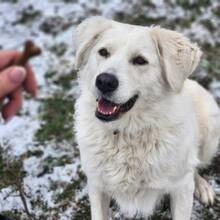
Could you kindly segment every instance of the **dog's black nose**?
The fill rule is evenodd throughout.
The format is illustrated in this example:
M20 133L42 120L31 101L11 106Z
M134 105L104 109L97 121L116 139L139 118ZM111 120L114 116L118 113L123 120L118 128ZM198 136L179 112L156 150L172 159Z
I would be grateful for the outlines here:
M99 75L98 75L96 79L96 86L101 92L106 93L112 92L116 90L119 84L118 79L112 74L107 73L103 73Z

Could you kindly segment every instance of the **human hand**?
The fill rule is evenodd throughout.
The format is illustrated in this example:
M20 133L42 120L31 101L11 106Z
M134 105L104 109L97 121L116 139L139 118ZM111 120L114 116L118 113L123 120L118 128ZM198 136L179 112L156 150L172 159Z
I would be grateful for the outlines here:
M30 65L26 63L25 67L17 66L12 66L7 68L7 66L17 58L20 54L19 52L15 51L0 51L0 103L4 103L1 109L2 115L3 118L7 121L11 119L17 112L17 111L21 108L23 99L22 91L24 90L34 96L36 95L37 86L35 77L32 69ZM4 102L7 97L8 101L5 105Z

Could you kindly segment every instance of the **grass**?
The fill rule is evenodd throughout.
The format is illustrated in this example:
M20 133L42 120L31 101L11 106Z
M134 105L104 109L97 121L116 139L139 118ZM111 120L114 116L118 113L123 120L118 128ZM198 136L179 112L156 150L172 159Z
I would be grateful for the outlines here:
M202 48L204 54L204 58L202 64L202 65L207 72L213 75L219 79L220 79L220 64L219 60L220 54L220 44L218 44L214 46L208 44L204 44Z
M71 142L74 138L73 127L74 101L75 103L73 96L66 94L71 90L73 86L73 81L76 77L76 71L70 68L69 72L65 73L57 78L57 72L53 70L48 71L46 74L46 78L49 83L56 84L58 88L52 95L51 97L42 100L42 104L40 110L40 115L41 125L35 135L36 140L41 143L53 140L57 142L67 141Z
M54 81L55 84L62 87L62 88L66 90L70 90L72 87L72 80L74 76L75 78L76 74L74 73L72 74L70 74L62 75L59 79L55 80Z
M11 186L15 189L13 190L17 190L17 185L23 182L23 178L25 176L25 172L24 172L22 167L23 165L23 163L21 159L11 158L7 154L3 149L3 148L0 147L0 189L5 188L9 186Z
M91 220L90 208L88 196L84 196L79 200L77 201L76 205L77 209L76 207L76 212L72 219L73 220Z
M37 10L36 11L32 5L30 5L26 7L27 8L23 10L19 16L17 20L14 24L14 25L21 24L29 24L33 22L35 20L41 16L41 11Z
M206 7L210 5L211 1L209 0L202 0L196 1L180 0L176 0L176 4L182 7L186 10L188 10L194 8Z
M63 90L67 91L71 89L73 86L73 80L75 80L77 76L77 72L73 69L69 69L67 73L63 73L60 77L57 78L57 71L55 70L51 70L47 72L46 72L45 76L46 80L50 83L52 83L56 85Z
M59 203L67 200L68 202L75 197L76 193L81 191L85 186L86 182L86 177L84 173L82 172L81 167L82 166L78 166L77 169L77 176L72 179L70 183L66 184L61 193L57 194L55 199L55 203Z
M3 150L3 148L0 148L0 177L1 175L0 182L0 190L4 188L5 188L9 187L10 191L7 196L6 198L10 196L10 194L15 193L17 197L19 197L23 206L25 214L28 218L30 220L35 220L29 210L27 203L27 196L24 188L23 181L24 176L25 178L25 173L23 169L23 162L20 157L19 159L15 158L11 158L6 151Z
M36 132L36 140L40 142L43 142L53 140L60 142L64 140L69 141L73 139L74 138L73 131L73 127L74 101L73 97L66 97L61 91L60 93L56 92L53 96L44 100L42 100L42 107L40 111L40 117L42 122L41 125L40 129Z

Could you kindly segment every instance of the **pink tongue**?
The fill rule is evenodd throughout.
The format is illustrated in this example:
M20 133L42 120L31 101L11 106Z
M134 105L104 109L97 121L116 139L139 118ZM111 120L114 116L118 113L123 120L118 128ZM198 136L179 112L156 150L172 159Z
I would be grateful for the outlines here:
M112 114L114 112L114 108L118 106L117 105L108 101L104 99L100 99L98 102L98 111L102 112L100 113L108 114Z

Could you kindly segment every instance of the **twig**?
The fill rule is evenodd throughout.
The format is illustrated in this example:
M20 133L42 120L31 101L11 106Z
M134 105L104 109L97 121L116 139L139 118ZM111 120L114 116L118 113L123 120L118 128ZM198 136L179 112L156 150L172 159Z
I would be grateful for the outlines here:
M19 184L18 190L19 192L20 197L22 201L24 208L25 211L30 220L36 220L36 219L30 212L28 208L27 202L26 201L25 194L21 185Z

